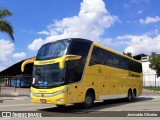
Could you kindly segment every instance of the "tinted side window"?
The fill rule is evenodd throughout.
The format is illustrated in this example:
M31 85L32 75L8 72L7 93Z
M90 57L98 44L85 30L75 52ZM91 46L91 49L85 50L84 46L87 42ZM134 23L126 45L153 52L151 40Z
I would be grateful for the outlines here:
M114 67L118 67L119 69L122 60L121 57L116 54L113 53L97 47L94 47L92 52L91 59L89 65L91 66L96 64L100 64L109 66Z
M81 79L85 65L88 53L90 48L90 44L88 43L77 41L72 41L68 54L78 55L82 56L81 59L77 60L75 60L67 61L67 73L66 71L68 82L71 83L76 82L81 80Z
M141 63L140 63L133 61L132 61L128 59L128 64L127 62L128 66L128 70L141 73L142 71L142 67Z
M94 47L92 52L91 59L89 65L91 66L97 64L103 64L104 62L104 60L102 60L103 56L104 56L103 53L102 49L98 48L99 47Z
M129 59L119 55L103 49L98 47L94 47L92 51L92 53L89 65L90 66L98 64L109 66L122 69L127 70L128 70L141 73L142 71L142 67L141 63L139 63L135 61Z
M114 58L115 56L110 52L106 51L105 56L106 56L105 59L105 65L109 66L114 67Z

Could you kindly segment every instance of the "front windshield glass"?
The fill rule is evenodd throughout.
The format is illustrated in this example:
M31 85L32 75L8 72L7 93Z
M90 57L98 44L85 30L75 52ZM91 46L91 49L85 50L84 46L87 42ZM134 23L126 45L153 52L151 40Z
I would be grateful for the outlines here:
M34 87L43 88L56 87L61 85L64 84L65 81L63 80L65 80L64 77L65 76L64 69L63 70L59 69L59 65L57 62L56 64L52 64L41 66L34 66L33 71L33 85Z
M61 40L59 41L58 41L46 44L41 47L37 55L37 58L35 59L40 60L44 60L48 59L55 58L63 56L67 54L68 47L69 45L69 41L67 40Z

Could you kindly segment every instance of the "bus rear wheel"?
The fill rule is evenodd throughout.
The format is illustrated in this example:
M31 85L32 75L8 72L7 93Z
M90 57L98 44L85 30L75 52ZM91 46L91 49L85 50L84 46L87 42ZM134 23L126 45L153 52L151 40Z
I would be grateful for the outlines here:
M132 94L132 101L136 100L136 90L134 90Z
M83 106L83 108L89 108L93 106L94 102L94 97L92 93L91 92L87 92L86 96L85 97L84 103L82 104Z
M128 102L132 101L132 91L130 89L128 92L127 100Z

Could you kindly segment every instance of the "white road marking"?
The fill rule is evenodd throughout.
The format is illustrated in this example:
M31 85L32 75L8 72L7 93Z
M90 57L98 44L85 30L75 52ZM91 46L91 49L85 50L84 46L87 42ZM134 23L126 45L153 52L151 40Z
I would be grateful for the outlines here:
M13 98L13 100L27 100L29 99L23 98Z
M150 98L160 98L160 96L138 96L138 98L143 98L141 97Z
M23 108L28 110L35 110L35 109L47 109L47 108L54 107L54 106L44 106L43 108L42 106L28 107L27 108ZM56 107L56 106L55 107Z
M31 106L35 105L38 106L38 104L17 104L13 105L9 104L7 105L0 105L0 107L5 107L18 106L29 106L27 105Z
M26 106L22 109L28 110L41 109L52 107L54 107L54 105L42 104L15 104L13 105L10 104L6 105L0 105L0 108L4 108L13 107L21 107ZM27 106L29 107L26 107Z
M117 111L123 111L121 110L114 110Z
M7 118L1 118L0 120L1 120L11 119L11 117Z

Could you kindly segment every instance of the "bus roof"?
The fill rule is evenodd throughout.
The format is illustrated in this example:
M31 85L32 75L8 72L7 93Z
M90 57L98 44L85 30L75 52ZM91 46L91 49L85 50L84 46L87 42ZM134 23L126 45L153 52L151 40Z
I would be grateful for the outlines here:
M135 61L141 63L141 62L128 56L121 53L112 49L105 46L99 44L90 40L81 38L65 38L67 39L62 39L54 41L54 42L64 40L73 41L79 41L88 43L92 44L92 43L97 46L106 50L108 50L112 52L127 58ZM48 42L50 43L46 43L46 44L53 43L53 42Z
M51 42L45 44L53 43L53 42L66 40L71 41L79 41L88 43L92 44L94 42L92 41L87 39L79 38L68 38L64 39L61 39Z

